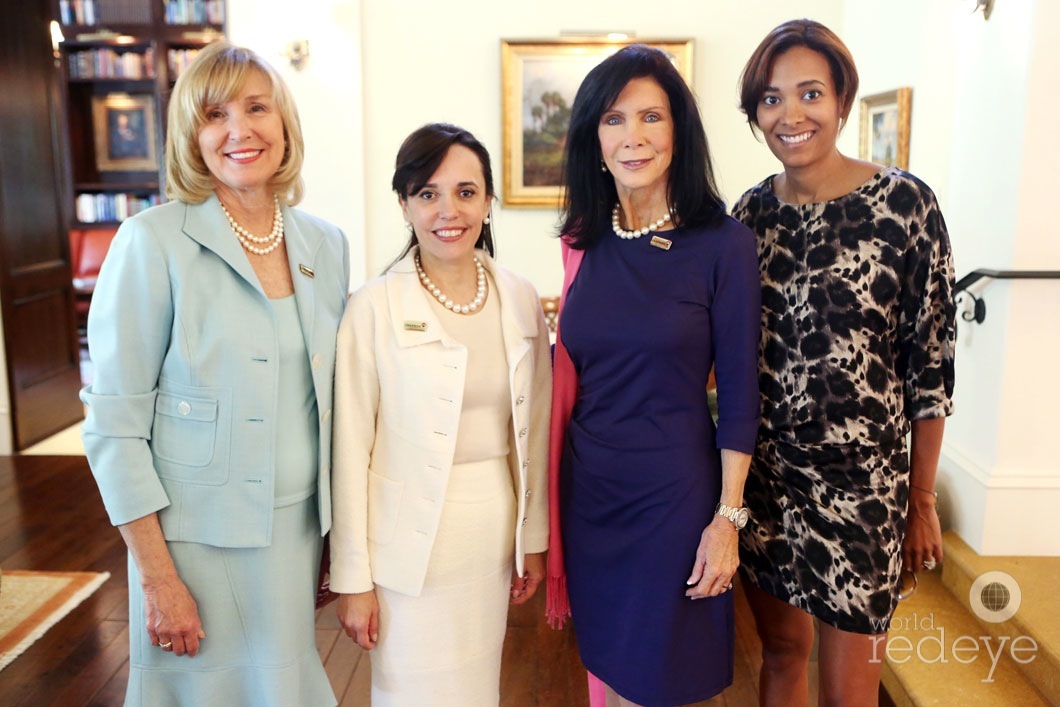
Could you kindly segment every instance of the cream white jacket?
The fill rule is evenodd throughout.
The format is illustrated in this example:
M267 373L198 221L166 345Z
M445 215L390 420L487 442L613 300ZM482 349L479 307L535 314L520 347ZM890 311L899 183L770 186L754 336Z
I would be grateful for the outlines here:
M415 249L380 277L367 283L349 301L338 332L333 437L331 560L331 589L341 593L361 593L379 585L407 595L420 595L439 523L454 455L467 367L467 348L447 335L420 285L413 263ZM512 406L509 463L518 503L515 533L515 569L522 575L525 554L545 551L548 543L547 458L551 387L551 367L548 332L537 293L528 281L495 264L483 251L476 254L492 275L497 288L489 296L499 296Z

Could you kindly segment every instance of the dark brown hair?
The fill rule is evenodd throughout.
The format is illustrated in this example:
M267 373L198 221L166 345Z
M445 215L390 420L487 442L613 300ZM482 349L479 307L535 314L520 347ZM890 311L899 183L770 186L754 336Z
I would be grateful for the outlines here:
M753 130L759 127L757 120L758 105L767 89L776 60L784 53L795 47L805 47L822 55L828 61L834 86L840 101L840 114L843 121L847 120L857 93L859 81L856 66L849 50L839 37L824 25L810 19L797 19L783 23L771 31L758 46L746 64L740 79L740 106Z
M403 203L407 200L409 195L418 192L437 170L453 145L460 145L469 149L477 156L482 168L487 198L491 200L495 194L489 154L483 144L468 131L460 127L445 123L433 123L422 126L407 137L399 149L395 162L395 170L392 180L392 187ZM491 224L485 223L475 247L484 249L492 258L496 251ZM414 230L401 253L395 261L401 260L418 242Z
M682 226L694 227L711 223L725 213L724 203L715 184L712 162L705 133L694 96L667 54L660 50L643 45L636 44L624 47L591 70L580 85L573 103L565 151L563 180L565 195L560 234L566 235L572 248L586 249L599 239L604 229L610 227L611 210L618 198L613 175L600 171L601 153L598 132L601 117L614 103L631 79L646 77L655 80L667 95L673 119L674 139L669 176L668 207L676 222Z

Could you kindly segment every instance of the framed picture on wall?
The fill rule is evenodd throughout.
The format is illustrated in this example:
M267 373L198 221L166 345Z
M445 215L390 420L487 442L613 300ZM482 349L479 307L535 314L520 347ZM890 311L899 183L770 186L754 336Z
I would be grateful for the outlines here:
M561 170L570 112L577 89L587 73L604 59L626 45L640 43L660 49L668 54L683 77L691 85L693 60L691 39L615 39L590 37L535 40L502 40L503 205L554 208L561 204Z
M109 94L104 96L93 96L92 101L94 141L98 171L158 171L157 148L157 135L154 98L148 95Z
M911 99L912 89L907 86L890 91L863 97L860 103L860 136L859 155L861 159L892 166L907 170L909 166L909 157L911 114Z

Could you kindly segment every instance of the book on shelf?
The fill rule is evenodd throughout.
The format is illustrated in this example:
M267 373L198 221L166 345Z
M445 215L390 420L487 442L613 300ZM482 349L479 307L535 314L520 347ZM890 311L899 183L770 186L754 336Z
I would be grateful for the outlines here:
M92 79L101 78L138 80L155 77L154 64L154 47L149 47L143 51L128 51L120 52L110 48L97 48L71 52L69 56L69 71L71 79Z
M65 25L93 25L97 24L96 4L95 0L60 0L59 5L61 23Z
M145 0L59 0L60 22L64 25L81 25L90 26L102 24L150 24L152 19L151 15L152 3Z
M199 48L184 48L180 49L169 49L167 53L167 63L170 80L174 80L182 74L194 60L200 50Z
M225 0L166 0L164 6L166 23L175 25L184 24L224 24Z
M82 193L77 196L75 203L75 208L77 220L82 223L119 222L161 202L160 196L156 194L146 195L140 195L127 193Z

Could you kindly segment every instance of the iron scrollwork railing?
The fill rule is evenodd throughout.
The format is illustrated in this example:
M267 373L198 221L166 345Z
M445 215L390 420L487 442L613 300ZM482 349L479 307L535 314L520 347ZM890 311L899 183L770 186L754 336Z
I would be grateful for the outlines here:
M981 279L1060 279L1060 271L1008 271L984 269L978 269L967 274L956 283L954 293L955 301L959 302L962 296L968 296L972 301L973 305L971 309L962 312L961 316L965 321L981 323L985 320L986 312L986 305L984 300L971 292L969 288Z

